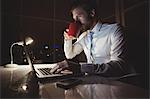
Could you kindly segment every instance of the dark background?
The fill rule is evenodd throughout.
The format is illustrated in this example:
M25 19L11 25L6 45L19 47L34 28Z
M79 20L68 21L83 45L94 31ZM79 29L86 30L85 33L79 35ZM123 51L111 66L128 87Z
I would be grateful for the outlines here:
M27 36L31 36L34 40L33 44L29 46L30 48L30 54L34 60L35 63L50 63L60 61L65 59L63 48L63 32L67 27L69 23L72 19L69 15L69 10L72 0L1 0L1 32L0 30L1 36L1 55L0 64L2 65L10 63L10 58L9 49L11 45L15 42L22 40ZM120 23L125 28L128 39L130 62L134 65L138 72L143 73L146 80L146 84L148 84L149 72L149 0L94 0L98 6L98 13L102 20L108 22L112 22L110 23L116 22ZM14 58L14 62L18 64L26 64L23 52L23 48L20 46L14 46L13 48ZM77 60L79 59L85 61L84 53L76 58Z

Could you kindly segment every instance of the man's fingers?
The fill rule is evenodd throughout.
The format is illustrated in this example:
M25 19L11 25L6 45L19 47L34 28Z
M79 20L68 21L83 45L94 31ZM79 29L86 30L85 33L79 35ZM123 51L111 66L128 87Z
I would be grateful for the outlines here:
M67 29L63 32L66 33L70 32L69 31L69 29Z
M57 65L50 70L51 73L59 73L63 70L67 69L68 68L68 64L66 60L64 61L58 62Z
M68 39L73 39L71 40L76 39L74 36L70 36L66 33L64 31L64 38L70 40Z
M59 70L59 65L57 65L49 71L51 72L49 73L55 73L58 68Z
M66 33L64 30L64 37L68 37L67 31Z
M55 73L60 73L61 72L63 68L58 68L60 69L57 69Z
M69 29L66 29L67 32L69 32Z
M69 38L68 33L64 31L64 38L67 39Z
M66 36L68 32L64 31L64 33Z
M73 72L68 70L64 70L60 72L63 74L73 74Z

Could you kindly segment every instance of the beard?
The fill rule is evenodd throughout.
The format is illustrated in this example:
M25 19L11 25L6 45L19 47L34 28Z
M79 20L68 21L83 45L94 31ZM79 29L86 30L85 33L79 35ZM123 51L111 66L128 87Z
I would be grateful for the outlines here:
M90 25L89 24L85 24L84 26L84 23L81 27L81 31L82 33L90 29Z
M84 24L81 23L81 33L82 33L90 29L93 23L93 18L90 16L89 15L86 19L86 23Z

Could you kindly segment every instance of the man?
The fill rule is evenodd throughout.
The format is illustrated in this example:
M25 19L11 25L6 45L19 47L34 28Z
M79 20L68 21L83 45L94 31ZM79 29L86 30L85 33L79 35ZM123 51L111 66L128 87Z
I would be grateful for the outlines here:
M126 59L126 51L125 46L126 44L123 32L121 28L118 24L109 24L103 23L98 19L95 6L92 6L90 2L79 0L81 2L76 3L72 6L71 13L74 20L75 21L77 21L81 23L81 34L77 39L77 41L73 44L72 45L72 41L75 37L67 35L68 29L64 32L64 49L65 55L67 59L71 59L75 57L77 55L84 51L85 54L87 59L87 63L82 65L81 66L81 71L82 71L88 74L98 74L106 76L121 76L126 74L131 73L131 69L130 69ZM51 72L55 72L57 73L65 69L68 69L73 66L70 62L70 61L65 60L63 61L58 63L58 66Z

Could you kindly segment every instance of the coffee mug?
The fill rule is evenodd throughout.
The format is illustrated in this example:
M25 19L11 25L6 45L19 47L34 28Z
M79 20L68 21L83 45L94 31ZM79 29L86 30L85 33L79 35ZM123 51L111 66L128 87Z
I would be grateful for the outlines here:
M77 35L78 34L79 34L81 26L82 25L78 22L71 22L69 25L69 29L68 34L69 36L73 36L76 37Z

